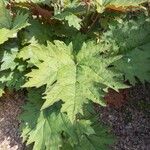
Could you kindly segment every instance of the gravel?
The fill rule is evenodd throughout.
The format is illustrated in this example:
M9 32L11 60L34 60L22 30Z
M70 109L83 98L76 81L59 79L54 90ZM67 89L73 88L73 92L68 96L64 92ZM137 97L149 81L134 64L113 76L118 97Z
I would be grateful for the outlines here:
M117 141L112 147L112 150L150 150L150 99L150 85L146 86L138 85L125 92L129 94L127 94L125 100L123 100L127 103L125 104L119 108L117 107L112 107L110 106L103 108L97 105L96 106L96 110L98 114L99 118L103 123L112 127L112 132L116 135Z
M18 117L21 112L21 106L23 105L24 101L23 94L21 93L16 93L15 95L11 93L7 92L8 93L4 95L3 98L0 99L0 150L22 150L24 149L24 145L22 144L22 140L20 137L19 126L20 122L18 121Z

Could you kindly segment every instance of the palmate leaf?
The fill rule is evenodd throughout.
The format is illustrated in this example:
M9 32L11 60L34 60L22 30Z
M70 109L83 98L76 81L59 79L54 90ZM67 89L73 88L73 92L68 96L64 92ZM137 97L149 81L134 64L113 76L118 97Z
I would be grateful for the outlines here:
M32 43L34 41L39 41L37 42L44 44L42 43L46 43L46 41L47 41L52 37L53 33L50 27L46 24L42 24L40 21L32 19L29 23L33 25L26 27L25 31L23 32L19 38L22 38L22 43L23 45L28 43Z
M108 44L106 43L110 43L110 45L115 45L116 51L112 46L109 51L110 53L115 51L120 53L123 54L129 52L134 49L141 46L146 44L149 43L150 35L150 19L145 17L142 15L136 18L138 19L135 20L123 20L121 19L114 24L109 24L109 30L103 34L102 38L102 42L105 43L104 45L106 48Z
M5 8L5 5L3 0L1 0L0 3L0 13L1 11L0 16L0 29L3 28L11 29L9 28L11 28L12 18L9 11Z
M0 69L0 84L4 85L3 86L3 87L7 86L7 88L13 90L11 89L19 90L21 85L23 85L25 80L24 72L26 69L26 64L23 62L16 60L18 52L19 51L18 48L16 41L12 42L8 42L7 44L3 44L1 47L0 54L0 64L1 62Z
M126 54L123 58L115 63L116 67L125 75L125 79L129 81L131 84L135 85L137 81L135 78L136 77L142 82L144 83L146 81L150 81L150 66L149 68L150 62L150 44L146 44L146 45L141 46L137 48L136 48L130 52Z
M0 67L0 71L10 69L12 71L15 69L18 64L19 63L15 62L16 57L18 52L18 48L16 47L14 48L13 49L12 47L11 52L5 51L4 53L1 61L2 63Z
M72 13L67 11L63 12L62 13L55 16L54 17L55 19L64 20L68 21L68 25L71 27L72 26L78 30L81 28L81 22L82 20L78 17Z
M112 134L108 132L108 128L106 126L102 125L97 122L96 121L97 125L98 126L94 127L95 132L96 131L98 131L94 134L88 134L90 135L84 134L83 133L85 132L86 134L87 130L89 133L88 129L90 129L88 125L87 127L88 124L85 123L85 120L83 123L79 125L77 129L78 129L77 131L76 131L78 134L79 142L79 143L73 145L70 140L70 142L68 142L68 141L62 145L62 150L105 150L109 149L109 146L114 143L115 140L113 139L115 138ZM82 132L80 131L83 129L84 132ZM82 126L80 125L84 125L84 127ZM79 134L78 131L79 130ZM86 132L85 131L86 129Z
M150 54L149 50L150 46L150 20L144 16L140 16L136 18L136 20L125 21L121 20L120 23L114 24L115 25L110 25L110 30L109 30L103 34L102 41L101 41L105 48L110 47L106 52L116 54L118 53L123 54L123 58L116 62L115 63L116 67L125 75L125 79L129 81L133 85L138 81L134 78L136 77L142 82L150 80L149 70L149 65L144 65L146 64L150 64Z
M46 100L42 107L44 109L52 105L61 99L64 103L61 110L62 112L66 112L71 120L71 121L75 120L76 113L82 113L82 105L88 102L88 99L92 99L91 100L102 105L105 105L102 98L103 96L104 89L108 87L117 90L121 88L125 88L126 86L120 82L119 82L118 78L122 75L112 71L108 68L112 63L120 58L120 56L106 58L102 55L99 55L102 51L101 47L93 42L90 42L86 44L84 43L81 49L77 55L73 56L72 46L71 44L67 46L65 43L56 40L53 44L49 42L47 47L38 45L33 47L32 45L25 48L21 51L18 57L26 59L30 59L31 62L35 62L35 64L38 69L34 69L26 76L30 79L23 87L39 87L43 85L47 85L44 99L45 98ZM37 62L38 58L42 63Z
M17 36L17 32L23 28L24 28L29 25L27 21L28 17L28 15L24 15L21 13L17 13L16 17L14 19L11 15L9 10L7 10L3 0L1 0L0 3L0 12L3 12L0 15L0 36L1 34L0 39L0 44L2 44L10 38L18 37Z
M1 29L0 30L0 36L1 34L0 39L0 44L2 44L10 38L15 38L16 36L16 32L15 31L4 28L3 28Z
M91 126L92 128L95 132L95 134L93 134L90 132L86 132L88 131L87 127L88 127L83 121L83 125L82 128L84 132L81 132L77 130L76 131L78 134L78 138L79 136L80 143L76 144L71 146L71 143L64 143L62 150L97 150L105 150L110 149L109 146L115 142L115 136L109 131L109 127L97 121L98 119L98 115L94 110L93 103L90 102L90 103L86 105L85 104L83 108L84 112L82 117L81 115L80 118L82 121L83 119L88 120L91 122ZM81 126L80 124L78 129L81 130ZM81 134L83 133L88 133L86 134ZM87 134L90 133L91 133L92 134Z
M108 147L108 144L112 143L114 137L109 133L107 133L107 128L95 122L91 122L94 118L95 114L91 116L89 114L87 118L82 118L73 124L70 122L66 115L67 114L60 113L61 104L63 104L60 102L56 103L52 106L44 110L40 111L40 109L43 103L43 101L41 98L41 94L43 91L42 87L41 89L30 89L28 95L28 101L26 105L24 107L24 111L20 118L22 122L21 128L22 132L23 141L27 141L27 145L33 143L33 150L50 150L48 149L57 150L62 149L73 150L77 150L83 148L87 150L94 150L103 149ZM100 131L99 134L95 135L95 131ZM87 146L85 146L85 141L86 143ZM86 119L90 119L91 120L86 120ZM92 127L94 127L94 131L93 129Z
M62 119L61 118L61 114L57 115L54 113L50 114L49 116L42 111L40 114L39 119L38 117L36 128L30 132L29 137L27 144L30 144L34 142L34 150L40 150L46 147L47 150L49 149L56 150L61 146L61 139L60 135L62 131L62 127L64 124ZM46 113L50 113L52 112L48 112Z
M14 70L13 71L13 72L9 70L3 71L0 72L0 82L2 89L6 86L7 87L9 88L7 89L14 90L12 89L19 90L21 86L25 83L25 79L24 72L20 72L16 69Z
M15 69L15 71L14 69L12 73L10 70L2 71L0 73L0 91L1 93L0 95L1 97L4 92L5 87L7 87L7 89L12 90L19 90L21 86L25 83L25 79L24 72L19 72L19 71Z
M61 133L63 129L64 125L62 118L61 120L61 115L59 112L59 108L60 106L58 104L46 110L42 111L40 111L40 108L43 102L41 98L41 94L42 90L41 89L39 90L36 89L34 90L29 91L28 98L29 102L24 106L24 113L22 114L20 118L22 121L22 136L24 141L28 140L27 145L34 143L33 150L37 150L52 149L57 150L61 145Z

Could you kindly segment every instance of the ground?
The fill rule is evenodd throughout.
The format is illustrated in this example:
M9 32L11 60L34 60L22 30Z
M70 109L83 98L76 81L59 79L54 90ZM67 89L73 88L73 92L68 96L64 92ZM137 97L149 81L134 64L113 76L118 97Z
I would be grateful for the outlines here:
M23 140L20 137L19 127L20 123L18 120L18 117L21 112L21 108L24 102L24 96L21 95L23 95L22 92L19 92L16 94L6 92L8 93L2 97L0 100L0 150L23 150L24 148L24 146L21 141Z
M97 105L96 104L95 109L99 117L98 119L105 124L112 127L112 133L116 135L117 141L114 145L112 145L110 149L115 150L150 150L150 128L149 124L150 120L150 84L143 85L139 84L134 87L130 88L130 90L120 91L120 94L110 91L106 98L110 100L108 102L109 106L104 108ZM20 122L18 121L18 117L21 112L21 108L24 103L25 99L22 92L17 92L17 94L11 93L5 95L0 101L0 150L24 150L26 149L24 145L21 141L19 129Z

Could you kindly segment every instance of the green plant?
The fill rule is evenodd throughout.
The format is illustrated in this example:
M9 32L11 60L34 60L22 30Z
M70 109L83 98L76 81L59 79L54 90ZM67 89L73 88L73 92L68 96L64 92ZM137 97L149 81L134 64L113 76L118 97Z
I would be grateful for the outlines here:
M0 77L0 95L2 95L5 87L17 90L26 88L28 92L28 102L24 107L24 111L21 117L22 123L22 138L29 144L34 143L33 149L37 150L60 149L79 149L91 150L108 149L107 144L112 143L113 139L112 135L107 133L106 127L95 123L95 119L91 119L95 113L91 112L92 106L92 102L105 106L103 98L109 88L117 90L130 87L124 83L129 80L130 84L134 84L139 80L142 82L149 81L149 77L150 70L148 66L150 62L150 21L148 13L141 5L147 0L127 1L118 0L82 1L64 1L34 0L30 1L24 0L13 0L15 1L2 0L0 3L0 58L1 62ZM133 11L139 11L139 15L135 15Z

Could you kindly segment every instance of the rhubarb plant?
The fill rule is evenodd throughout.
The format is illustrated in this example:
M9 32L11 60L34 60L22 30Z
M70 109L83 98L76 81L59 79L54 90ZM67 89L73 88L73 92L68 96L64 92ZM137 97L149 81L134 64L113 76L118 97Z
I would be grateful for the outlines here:
M150 82L150 70L149 66L150 62L150 26L149 11L146 6L147 0L109 0L79 1L75 0L71 1L67 0L63 1L43 0L1 0L0 3L0 68L0 97L4 94L5 88L16 91L22 89L26 90L27 96L27 101L23 108L23 112L21 116L20 115L22 136L23 140L26 144L31 146L33 150L57 150L61 149L70 150L104 150L109 149L109 145L114 142L114 136L109 131L107 127L97 122L98 118L94 111L93 102L105 107L107 105L103 98L110 88L116 91L130 87L138 82Z

